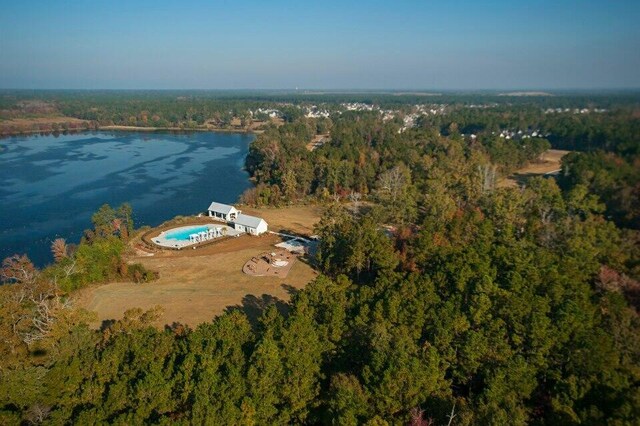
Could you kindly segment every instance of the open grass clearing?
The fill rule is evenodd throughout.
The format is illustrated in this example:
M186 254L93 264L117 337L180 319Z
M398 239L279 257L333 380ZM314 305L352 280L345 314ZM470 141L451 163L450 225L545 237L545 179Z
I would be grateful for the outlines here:
M157 281L142 284L115 282L83 289L78 294L78 305L97 313L98 318L97 327L105 321L122 318L125 311L132 308L150 309L159 305L165 310L156 325L160 327L177 322L193 326L211 320L228 309L241 309L250 316L255 316L268 304L282 304L288 301L292 292L303 287L316 277L317 273L306 263L300 260L294 263L286 278L272 277L251 277L242 272L243 265L254 256L266 251L274 251L274 244L282 241L281 237L271 234L258 237L244 236L225 240L213 245L177 251L158 251L151 256L147 254L133 256L129 261L141 263L150 270L158 271L160 276ZM276 209L242 209L247 213L264 217L269 224L270 230L312 234L314 225L319 219L322 208L315 206L295 206Z
M526 182L526 180L532 177L547 174L559 170L561 167L561 159L571 151L552 149L545 152L539 161L531 163L515 172L511 175L503 179L497 183L497 187L517 187Z

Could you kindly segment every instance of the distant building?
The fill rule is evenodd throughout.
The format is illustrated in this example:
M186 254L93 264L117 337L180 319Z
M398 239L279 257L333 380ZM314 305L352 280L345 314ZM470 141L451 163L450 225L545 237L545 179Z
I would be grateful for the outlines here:
M243 214L238 214L236 219L233 222L234 228L235 230L248 233L252 235L260 235L268 231L268 225L266 221L261 218Z
M210 217L219 219L225 221L234 221L241 212L231 205L221 204L223 203L212 202L208 209L208 213Z

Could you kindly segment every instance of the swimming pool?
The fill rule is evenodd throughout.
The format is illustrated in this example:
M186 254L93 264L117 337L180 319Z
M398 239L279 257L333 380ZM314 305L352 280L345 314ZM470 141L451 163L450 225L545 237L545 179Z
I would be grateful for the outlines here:
M172 230L164 234L164 238L168 240L189 241L189 235L198 233L203 232L208 232L209 228L210 227L206 226L196 226L184 227Z
M152 242L159 246L174 249L181 249L189 246L193 246L220 238L225 237L239 236L242 232L238 231L227 225L219 224L201 225L191 225L173 228L162 232L155 237L151 238Z

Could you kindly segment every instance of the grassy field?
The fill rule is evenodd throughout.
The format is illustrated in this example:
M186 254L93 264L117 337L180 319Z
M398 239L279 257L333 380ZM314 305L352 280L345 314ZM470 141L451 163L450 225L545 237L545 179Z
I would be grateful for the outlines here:
M291 232L309 235L314 235L313 227L319 220L323 212L323 208L319 206L294 206L290 207L250 209L252 208L240 208L244 213L261 217L265 219L269 226L269 230L279 232Z
M269 304L283 306L293 292L309 283L318 274L307 264L300 260L295 263L286 278L247 276L241 270L248 259L265 251L273 250L273 245L283 240L275 235L264 235L260 237L243 236L193 250L188 248L181 251L163 251L151 256L137 256L130 259L160 273L159 280L146 284L124 283L110 283L85 289L78 293L78 305L97 313L99 321L96 326L107 320L120 319L126 310L137 307L147 309L161 305L165 312L156 325L161 326L178 322L192 326L208 321L228 309L242 309L253 319ZM287 230L300 233L310 234L321 212L320 208L303 206L278 209L245 209L246 213L260 215L268 221L271 231Z
M541 161L532 163L518 170L508 177L498 182L497 187L516 187L525 182L529 178L535 176L542 175L559 170L561 167L561 161L564 156L570 152L570 151L551 149L544 153Z

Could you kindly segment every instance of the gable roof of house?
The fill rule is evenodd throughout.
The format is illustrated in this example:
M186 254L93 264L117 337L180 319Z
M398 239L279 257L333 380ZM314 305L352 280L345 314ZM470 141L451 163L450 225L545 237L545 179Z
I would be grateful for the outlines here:
M220 213L227 215L228 214L233 210L238 210L233 206L215 202L212 202L209 207L208 210Z
M235 223L253 228L257 228L260 224L262 222L264 222L264 219L257 217L252 216L243 214L239 214L235 220L234 219L234 223Z

